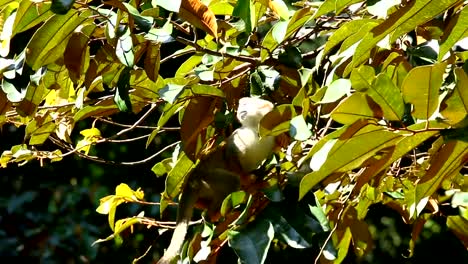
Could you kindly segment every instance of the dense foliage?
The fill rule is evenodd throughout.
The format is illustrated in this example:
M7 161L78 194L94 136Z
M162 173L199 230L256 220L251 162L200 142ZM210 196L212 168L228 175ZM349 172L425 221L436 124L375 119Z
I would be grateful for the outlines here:
M129 233L145 235L136 240L138 250L132 257L148 262L161 256L173 223L176 199L187 175L202 155L208 155L236 126L233 112L240 97L261 96L275 103L275 109L262 120L259 134L279 136L281 143L274 156L264 164L248 188L232 194L224 201L219 222L196 221L181 257L196 261L234 258L230 247L243 263L274 262L272 255L285 260L283 253L290 249L301 249L308 261L341 263L346 259L365 259L382 246L376 231L375 213L390 207L398 217L382 217L382 224L400 217L407 226L409 239L406 257L412 257L417 242L427 228L448 229L456 236L464 258L468 244L468 132L468 11L466 0L383 0L379 1L341 0L310 1L256 0L204 0L102 1L46 0L24 1L0 0L1 50L0 126L17 134L12 141L1 145L0 172L9 172L9 179L14 178L12 166L45 166L67 174L74 171L63 167L73 156L108 166L109 170L98 172L100 178L111 177L124 167L127 174L132 174L132 166L139 166L158 178L117 178L111 183L116 193L106 192L97 184L83 180L81 194L67 199L84 201L88 217L93 209L107 216L111 234L101 233L94 226L90 235L67 226L66 216L59 227L80 237L86 246L96 245L82 254L92 259L98 246L116 247L134 238ZM28 221L55 224L60 211L69 217L74 203L55 204L56 196L47 207L58 215L41 220L29 214ZM5 203L8 215L41 195L33 190ZM61 189L48 195L65 196L69 189ZM96 174L96 167L75 172ZM82 220L93 227L94 216ZM71 186L76 186L77 177L70 177ZM165 187L161 195L145 195L158 191ZM101 198L97 210L92 203ZM15 225L13 216L7 224ZM397 237L384 232L382 236Z

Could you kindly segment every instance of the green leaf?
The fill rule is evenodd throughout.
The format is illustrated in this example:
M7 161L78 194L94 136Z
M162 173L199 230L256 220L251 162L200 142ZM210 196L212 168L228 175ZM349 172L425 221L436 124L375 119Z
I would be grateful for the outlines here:
M55 123L49 115L46 116L46 117L42 119L40 118L36 118L33 120L26 126L25 137L30 137L29 144L32 145L39 145L44 143L48 138L50 134L54 132L56 128L56 124Z
M381 118L381 111L380 107L373 102L370 97L363 93L357 92L349 97L341 101L339 105L331 112L330 117L334 120L340 123L345 124L352 124L361 119Z
M151 28L148 32L148 33L144 35L145 39L152 41L155 41L159 43L167 43L173 40L172 36L171 36L173 29L173 25L172 25L170 20L169 20L160 28Z
M375 176L379 174L383 170L389 167L394 162L402 157L410 151L416 149L416 147L431 137L438 135L439 132L434 129L443 129L449 126L443 123L442 126L436 126L441 124L435 121L431 121L428 123L419 123L408 127L408 131L419 131L425 128L426 124L434 130L418 132L419 133L412 133L404 134L404 137L393 147L381 150L374 158L374 159L359 177L354 190L358 192L364 184L371 180Z
M76 0L52 0L52 3L50 9L53 12L57 14L63 15L65 14L72 8L75 1Z
M192 86L191 85L190 89L194 95L197 95L212 96L224 98L225 96L223 90L216 86L210 85L201 84L197 84Z
M447 219L447 227L451 229L461 240L465 242L465 246L468 242L468 220L460 216L448 216Z
M309 209L312 215L317 219L320 224L323 231L330 231L330 225L328 220L325 214L317 200L316 196L315 198L317 205L318 206L313 206L309 205Z
M385 20L380 24L372 29L362 40L356 49L351 63L346 68L344 74L346 76L355 68L367 60L370 56L370 52L376 45L380 41L390 34L390 43L392 43L402 35L412 30L418 26L432 19L458 2L458 0L441 0L439 1L423 0L412 1L407 4L393 13Z
M279 62L289 67L293 68L298 69L302 67L302 56L301 52L297 47L291 46L287 46L284 51L278 56Z
M380 73L374 81L372 87L366 92L381 108L385 119L392 121L398 121L402 119L404 112L404 102L400 90L385 73Z
M168 84L158 91L159 96L164 100L172 104L176 101L178 97L182 92L185 86L186 85L172 84L170 83Z
M311 8L302 8L297 10L291 18L288 23L286 32L283 39L287 39L291 36L301 28L310 20L312 15ZM274 36L278 37L275 27L272 27L265 37L262 42L262 49L260 55L262 61L266 60L273 52L278 46L279 44ZM282 27L283 25L277 26Z
M43 66L51 63L62 57L69 39L76 28L84 23L85 21L90 19L92 13L88 10L81 12L74 10L69 10L71 11L64 15L54 15L49 19L35 32L27 46L26 58L26 62L31 66L33 70L36 70Z
M468 113L468 89L465 87L468 87L468 76L466 72L461 68L455 68L456 84L453 90L451 95L446 99L442 105L445 106L441 112L441 115L446 118L448 123L454 125L460 122L466 118Z
M412 104L414 108L412 114L415 118L427 120L432 116L439 106L439 90L443 81L443 77L446 67L446 63L436 63L438 64L415 67L411 70L403 81L402 88L403 97L405 101Z
M274 230L273 226L269 221L262 219L257 219L257 221L249 224L242 232L232 231L229 232L229 240L228 240L230 247L234 249L239 258L240 262L248 264L261 264L265 262L267 253L274 236Z
M282 240L290 246L290 247L299 249L312 247L314 243L314 235L319 234L324 232L318 221L301 210L290 206L289 202L282 202L268 205L264 212L265 216L273 225L275 233L275 237Z
M367 32L362 29L368 28L367 33L373 28L369 26L376 26L378 23L378 21L373 19L356 19L358 20L353 20L345 23L340 26L330 37L326 43L324 49L324 54L326 54L332 49L339 44L350 37L356 34L361 34Z
M24 90L24 94L18 91L13 84L12 84L5 80L7 79L2 78L2 83L1 88L6 95L7 99L11 102L16 103L20 102L24 97L25 96L25 92Z
M16 15L13 27L13 35L27 30L43 22L54 14L50 11L50 4L42 3L36 3L33 1L19 1L20 3Z
M263 84L262 80L258 71L255 71L251 73L250 78L250 94L256 96L261 96L265 92L265 88Z
M414 204L411 205L410 212L418 215L427 203L428 199L441 185L444 179L448 179L460 171L460 170L468 161L468 142L460 140L451 140L444 144L430 161L430 166L428 170L418 183L416 187Z
M373 1L368 3L367 7L367 11L371 14L380 18L386 18L388 13L388 10L395 6L398 6L402 2L398 0L387 0L385 1Z
M166 179L164 195L165 197L174 198L178 195L181 188L186 178L189 174L195 167L195 164L186 156L184 152L182 152L177 162L168 174Z
M151 1L153 6L158 6L162 7L167 10L173 12L179 12L182 0L173 0L169 1L165 0L153 0Z
M304 176L300 184L300 198L304 197L304 195L318 183L331 174L337 172L346 172L358 168L367 160L383 149L395 145L404 135L389 131L373 122L365 121L359 121L348 127L340 130L344 130L328 153L328 157L325 162L318 171L314 171ZM316 144L310 152L316 152L324 145L322 144ZM330 141L330 138L325 139Z
M340 237L339 244L337 245L338 251L338 255L336 261L335 259L335 263L341 263L345 258L348 254L348 251L350 243L352 238L352 234L350 228L348 227L346 227L345 231L342 237Z
M323 104L326 103L330 103L335 102L344 96L350 93L351 89L351 84L350 80L346 79L338 79L330 83L330 84L326 89L326 91L323 97L323 98L318 102Z
M125 112L131 112L132 110L132 105L129 94L130 83L129 85L130 77L130 72L131 68L125 68L121 73L120 75L117 83L117 87L114 96L114 101L118 107L120 111Z
M372 84L374 79L375 79L375 69L372 67L367 65L363 65L359 67L354 69L351 73L350 79L352 87L358 91L365 92L370 89L372 88Z
M232 16L234 16L238 17L244 21L245 25L245 30L248 34L252 32L256 25L255 16L255 7L253 1L249 0L238 0L236 4L232 13Z
M158 91L165 86L164 81L161 76L157 76L155 83L146 74L146 68L144 72L141 68L136 70L132 70L130 74L130 87L136 90L131 94L148 100L155 101L159 99Z
M118 38L116 46L116 55L120 62L126 66L131 68L134 64L134 58L133 43L131 35L130 27L126 27L124 33Z
M442 38L442 43L440 46L438 57L438 60L441 61L445 54L460 40L464 38L468 37L468 8L465 7L461 9L460 13L455 14L450 20L449 24L445 30L444 29L444 34Z
M193 69L197 67L201 62L203 58L203 56L199 54L195 54L183 62L177 70L175 74L175 77L180 77L182 78L189 74L193 72Z
M468 192L456 192L453 196L451 202L451 206L455 208L456 207L464 207L468 208Z
M26 93L24 98L23 99L19 104L17 108L18 113L22 116L29 116L33 114L36 110L39 105L42 101L45 94L46 90L42 82L38 86L35 82L31 81L28 85L26 89Z
M144 61L144 69L148 77L151 81L156 82L158 78L159 74L160 64L160 49L161 45L152 41L150 41L148 45Z
M271 32L272 33L271 35L276 42L276 43L280 43L283 41L286 34L288 25L288 21L279 21L272 27Z
M152 27L154 22L154 18L153 17L145 16L140 15L140 14L137 9L130 4L128 3L122 2L122 4L126 7L128 11L132 16L135 22L139 27L139 28L145 32L148 32Z
M4 8L0 10L0 17L2 18L0 21L0 29L1 34L0 43L0 57L7 57L10 52L10 45L11 39L13 35L13 30L15 15L16 15L15 11L18 6L18 2L13 2L8 5Z
M304 141L308 139L312 136L312 134L311 130L304 119L303 115L299 115L294 117L293 117L290 122L290 135L295 139L300 141Z
M343 10L347 7L355 3L362 2L362 0L327 0L323 2L319 8L315 13L313 17L314 18L324 15L330 12L334 12L337 16Z
M105 116L117 112L118 107L114 104L110 105L106 105L90 106L86 106L78 111L73 117L73 118L75 122L86 119L87 118L93 116Z

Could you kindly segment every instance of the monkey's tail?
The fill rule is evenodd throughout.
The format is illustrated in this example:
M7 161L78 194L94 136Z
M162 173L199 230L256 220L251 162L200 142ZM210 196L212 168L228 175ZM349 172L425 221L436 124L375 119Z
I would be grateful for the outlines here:
M197 192L191 188L189 183L184 191L181 196L179 203L177 218L176 227L172 236L170 244L163 256L156 264L170 264L176 258L180 251L185 241L185 237L187 233L188 228L193 212L195 203L197 199Z

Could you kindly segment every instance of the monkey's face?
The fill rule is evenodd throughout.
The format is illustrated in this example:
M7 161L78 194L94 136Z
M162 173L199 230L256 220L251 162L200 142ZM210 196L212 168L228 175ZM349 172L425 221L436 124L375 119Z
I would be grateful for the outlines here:
M237 117L239 121L242 125L246 126L251 127L255 126L256 129L261 119L269 112L273 109L273 105L271 102L258 98L244 97L239 100L239 105L237 113Z

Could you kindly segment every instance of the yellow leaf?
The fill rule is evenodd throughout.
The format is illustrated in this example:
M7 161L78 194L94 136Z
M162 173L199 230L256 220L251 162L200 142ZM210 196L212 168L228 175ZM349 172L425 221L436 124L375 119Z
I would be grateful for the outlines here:
M85 138L100 137L101 135L100 131L96 128L92 128L90 129L86 129L81 131L80 134L84 136Z
M217 39L217 28L218 28L215 15L210 9L199 0L183 0L180 7L179 14L181 17L196 27L201 29L208 33Z
M101 214L107 214L109 213L113 203L114 203L115 197L114 195L110 195L100 199L100 204L96 210L96 212L100 213Z
M116 195L118 196L122 196L128 198L129 198L132 200L136 200L143 199L144 195L143 191L139 188L138 187L137 191L133 191L127 184L123 183L120 183L116 188Z

